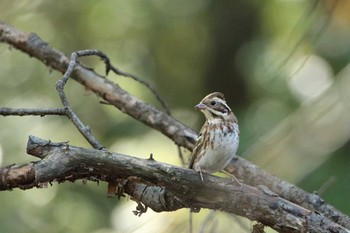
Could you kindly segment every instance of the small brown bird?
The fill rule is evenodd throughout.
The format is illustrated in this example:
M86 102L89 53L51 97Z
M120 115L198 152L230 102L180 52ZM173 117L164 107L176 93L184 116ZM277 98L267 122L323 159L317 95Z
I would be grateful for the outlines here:
M201 179L203 180L202 172L211 173L223 170L229 162L235 155L239 144L239 133L238 121L228 105L227 105L223 94L219 92L215 92L208 95L197 105L195 107L201 110L204 114L206 118L206 121L201 130L193 151L191 157L189 167L200 173Z

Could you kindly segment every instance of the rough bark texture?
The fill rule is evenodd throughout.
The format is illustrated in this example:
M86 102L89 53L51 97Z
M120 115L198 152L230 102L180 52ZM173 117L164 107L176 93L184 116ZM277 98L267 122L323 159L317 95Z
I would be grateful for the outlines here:
M18 167L6 167L6 171L0 172L2 174L0 188L5 189L20 187L24 188L41 186L48 182L56 181L61 182L68 180L73 181L77 179L96 179L106 181L116 186L116 195L129 194L138 204L137 213L141 214L146 211L148 206L156 212L166 211L174 211L180 208L189 208L196 210L207 208L229 212L258 221L280 232L347 232L346 229L328 219L321 214L306 209L280 197L264 186L253 187L236 181L204 174L204 182L200 180L200 176L192 170L158 162L153 159L141 159L125 155L98 150L75 147L64 143L54 143L30 136L27 148L28 153L44 159L37 162Z
M83 156L63 157L63 153L74 154L69 145L47 143L46 148L44 145L36 148L40 152L35 153L30 150L34 155L44 159L36 163L20 166L8 166L0 170L1 179L0 190L8 190L16 187L23 188L38 187L44 183L54 180L60 181L77 179L95 176L99 179L118 184L123 184L122 189L137 200L147 204L157 211L168 211L186 207L201 207L219 209L226 207L225 211L232 212L263 222L282 232L293 232L294 230L307 229L311 232L318 232L312 228L326 223L330 232L339 232L331 229L339 229L337 224L350 229L350 221L348 217L326 203L316 195L307 193L291 184L279 179L264 171L255 165L241 158L233 160L227 170L249 185L227 184L227 181L209 176L205 176L206 183L198 182L198 176L189 170L162 164L159 168L157 163L151 160L147 161L129 158L128 162L120 161L126 170L119 172L117 176L111 176L106 168L99 166L100 157L92 156L98 154L112 166L117 157L107 152L89 150L81 148L76 153L87 153ZM161 132L179 145L192 150L197 134L192 130L163 112L133 96L109 80L78 64L72 78L94 92L106 101L137 120ZM62 53L54 49L36 35L22 32L4 23L0 23L0 41L6 43L39 60L48 66L64 74L68 66L70 60ZM141 168L148 167L156 169L155 174L140 174L137 169L129 169L136 165ZM243 206L244 200L239 200L244 208L234 209L237 198L249 198L249 206ZM265 211L281 214L272 216L265 212L256 212L255 204L264 203ZM205 199L205 192L209 192L216 186L215 198ZM277 221L284 219L288 222L289 216L294 221L290 227ZM271 197L265 199L265 203L257 199L262 195ZM240 197L242 193L250 193L256 196ZM181 190L176 189L175 183L181 181ZM172 181L172 187L166 187L167 181ZM197 190L195 197L191 196L191 190ZM145 191L150 194L146 198L141 194ZM56 153L62 160L58 160L52 155ZM96 163L86 166L90 159ZM230 196L230 203L222 200ZM286 199L305 208L291 204ZM50 156L46 156L45 150L50 151ZM62 169L66 173L54 173ZM157 207L155 203L164 203ZM34 145L30 142L29 148ZM142 204L139 209L142 213ZM261 187L258 189L250 186ZM86 162L80 160L86 158ZM156 200L151 197L160 198ZM209 200L218 201L214 203ZM298 216L303 218L302 222Z

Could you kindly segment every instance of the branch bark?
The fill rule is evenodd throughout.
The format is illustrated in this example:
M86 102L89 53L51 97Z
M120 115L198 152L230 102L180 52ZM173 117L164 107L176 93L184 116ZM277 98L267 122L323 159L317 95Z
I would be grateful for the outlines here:
M64 108L11 108L4 107L0 108L0 115L5 116L25 116L32 115L36 116L55 115L66 115L66 109Z
M73 74L72 78L86 87L108 102L137 120L159 131L171 139L177 144L186 148L192 150L197 134L191 129L174 119L172 117L150 105L138 99L109 80L97 74L92 70L78 64ZM253 164L241 158L236 158L227 169L238 178L244 180L245 183L253 186L264 185L268 187L271 191L292 202L300 204L311 211L316 210L333 221L347 228L350 228L350 221L349 217L338 211L333 207L327 204L321 199L315 195L307 193L293 185L279 179L264 171ZM50 46L34 34L27 34L16 29L4 23L0 23L0 41L6 43L39 60L47 66L52 68L62 73L66 71L69 63L69 59L64 54Z
M127 92L118 85L78 63L75 69L72 78L102 98L107 102L116 107L125 113L139 121L159 131L171 139L177 144L186 148L193 148L197 136L196 132L177 121L165 113L146 103ZM8 44L31 56L36 58L47 66L64 74L68 68L69 60L63 53L51 47L47 42L43 41L40 37L33 33L28 34L18 30L4 23L0 23L0 41Z
M138 204L138 214L144 213L149 207L158 212L165 211L174 211L180 208L189 208L197 210L201 208L207 208L229 212L258 221L280 232L350 232L341 226L329 220L321 214L306 209L282 198L270 191L264 186L253 187L233 180L225 179L206 174L204 174L205 183L201 181L200 177L195 171L158 162L153 159L141 159L125 155L98 150L75 147L64 143L54 143L31 136L28 140L27 153L44 159L22 166L17 167L11 166L3 169L7 171L0 171L1 177L0 189L7 189L17 187L27 188L32 187L39 187L53 181L63 182L68 180L72 181L84 178L102 180L116 184L118 188L117 194L128 193Z

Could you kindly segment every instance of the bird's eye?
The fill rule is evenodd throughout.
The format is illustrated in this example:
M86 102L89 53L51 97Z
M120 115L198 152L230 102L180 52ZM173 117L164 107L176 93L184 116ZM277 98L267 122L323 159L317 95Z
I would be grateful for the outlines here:
M216 101L212 101L209 103L213 106L216 105Z

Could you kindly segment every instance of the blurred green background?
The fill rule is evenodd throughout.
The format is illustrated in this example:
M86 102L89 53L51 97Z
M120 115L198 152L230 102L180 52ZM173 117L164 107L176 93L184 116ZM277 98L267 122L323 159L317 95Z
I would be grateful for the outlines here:
M241 131L241 142L238 154L257 164L266 170L310 192L317 191L326 201L345 213L350 215L350 68L348 64L350 55L350 2L346 0L309 1L305 0L284 1L280 0L261 1L257 0L219 1L212 0L144 1L94 1L90 0L68 1L34 1L2 0L0 11L0 19L25 32L34 32L54 47L69 55L74 51L85 49L98 49L104 51L116 66L125 71L135 74L152 83L168 104L175 118L198 131L205 118L192 107L211 91L221 91L238 117ZM99 233L122 232L184 232L188 230L188 210L157 214L150 210L139 218L132 214L137 204L125 198L121 200L106 198L106 184L74 182L54 185L45 189L19 190L0 193L0 232L88 232ZM99 104L99 98L73 81L67 85L66 91L73 107L85 124L90 125L95 136L106 146L113 151L146 158L152 153L158 161L180 165L176 146L163 135L150 129L112 107ZM61 106L55 87L55 82L61 75L6 44L0 44L0 107L54 107ZM0 117L0 165L23 164L36 159L25 154L27 135L33 135L54 141L69 141L74 145L90 147L67 118L55 116L41 117ZM209 211L204 210L194 216L195 231L213 229L217 232L250 232L253 223L242 218L217 212L207 225L203 225ZM159 104L147 89L131 80L109 75L111 79L136 96L160 108ZM82 60L98 72L103 73L103 64L96 57Z

